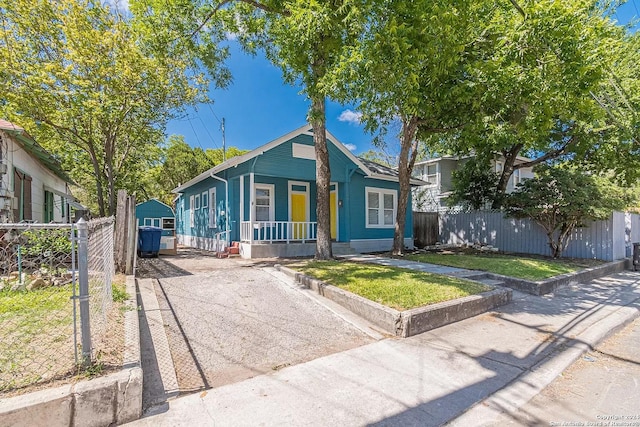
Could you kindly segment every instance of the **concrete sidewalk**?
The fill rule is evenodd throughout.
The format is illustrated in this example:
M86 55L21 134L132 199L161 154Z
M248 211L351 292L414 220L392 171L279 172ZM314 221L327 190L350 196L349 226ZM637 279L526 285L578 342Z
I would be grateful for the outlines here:
M640 273L625 272L586 283L560 289L551 295L540 297L514 292L514 302L500 309L406 339L387 339L250 379L170 401L165 411L132 423L139 426L246 425L439 425L449 422L453 425L488 425L504 411L524 405L585 351L638 316L640 305Z

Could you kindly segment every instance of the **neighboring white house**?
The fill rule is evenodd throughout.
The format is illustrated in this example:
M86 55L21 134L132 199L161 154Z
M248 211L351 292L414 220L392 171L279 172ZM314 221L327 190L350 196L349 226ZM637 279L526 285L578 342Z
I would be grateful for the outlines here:
M445 156L416 162L413 171L413 176L418 179L428 182L429 185L413 188L413 210L426 212L433 211L446 211L450 209L447 203L447 198L451 193L453 189L452 173L462 167L471 157L448 156ZM534 176L532 168L523 168L515 170L508 183L507 192L512 192L521 180L531 178ZM504 164L504 157L500 156L497 160L493 160L491 166L495 172L501 172ZM518 157L515 164L520 164L531 160L524 157Z
M73 182L62 169L58 161L35 141L24 129L5 120L0 119L0 222L18 222L22 221L43 223L54 222L70 222L71 216L69 211L70 206L77 209L83 209L70 192L69 187Z

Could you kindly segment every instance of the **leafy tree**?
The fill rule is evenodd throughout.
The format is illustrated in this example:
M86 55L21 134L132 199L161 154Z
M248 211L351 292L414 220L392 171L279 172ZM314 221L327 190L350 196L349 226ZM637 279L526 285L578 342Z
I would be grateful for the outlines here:
M492 170L490 160L486 158L477 156L467 160L460 169L453 172L452 177L453 192L447 199L448 206L455 206L459 205L465 208L473 210L481 210L492 204L497 197L496 190L500 175Z
M495 3L495 8L487 15L482 35L474 41L473 54L466 65L466 74L477 90L477 110L472 112L469 125L457 137L443 142L447 151L462 154L504 155L504 167L495 187L493 208L499 208L510 177L515 169L529 167L554 160L583 159L598 161L600 149L616 138L618 133L611 123L608 113L599 103L595 94L600 93L612 76L612 68L618 61L616 55L624 41L624 31L608 19L596 0L521 2L514 1ZM516 164L517 156L529 156L532 160Z
M152 55L127 20L96 0L62 0L54 2L35 2L28 0L0 0L2 23L0 30L0 73L1 113L23 125L44 145L61 159L77 182L87 186L88 194L94 193L100 215L114 214L117 189L129 187L138 183L142 172L159 159L163 128L176 110L205 99L206 81L178 56Z
M607 219L613 210L622 210L633 203L632 194L615 185L607 178L586 174L577 168L566 165L553 167L546 165L541 165L536 168L536 177L525 181L518 186L517 190L506 197L505 203L507 215L516 218L529 218L543 228L547 236L553 257L558 259L566 248L572 231L577 227L584 226L587 221Z
M421 0L415 1L402 0L391 2L373 2L365 32L352 48L346 49L345 58L333 72L339 100L348 100L358 104L358 110L363 113L362 120L369 132L379 130L382 137L400 122L398 167L400 187L392 253L401 256L404 246L404 234L407 207L410 194L410 180L415 162L420 151L419 142L433 139L437 135L456 129L467 119L463 115L468 109L467 104L473 102L464 71L468 47L472 45L481 14L483 3L464 0Z
M380 149L377 150L371 149L364 152L357 156L366 160L378 163L385 166L390 167L397 167L397 158Z
M331 83L328 77L330 70L335 67L340 59L344 46L360 35L364 23L364 0L341 0L330 2L277 1L229 0L218 3L200 0L187 1L175 0L168 2L158 0L150 3L133 1L132 12L143 10L142 21L146 28L155 28L157 23L167 22L166 28L174 29L180 41L174 47L179 52L187 51L197 58L206 58L220 51L214 42L225 32L233 32L247 51L254 52L258 49L263 49L268 59L281 69L287 83L300 85L311 102L307 118L313 129L316 158L317 210L318 225L316 251L316 259L332 259L330 224L330 176L329 157L326 139L326 123L325 100L331 93ZM194 41L183 42L186 38ZM176 5L185 5L183 9Z
M204 150L199 147L192 147L186 143L183 135L170 135L163 150L162 158L160 162L149 169L144 179L138 183L138 200L147 200L153 198L157 198L170 205L175 195L170 192L175 188L213 167L221 163L223 158L222 149L210 149ZM226 155L227 159L247 153L249 150L242 150L232 146L227 149Z

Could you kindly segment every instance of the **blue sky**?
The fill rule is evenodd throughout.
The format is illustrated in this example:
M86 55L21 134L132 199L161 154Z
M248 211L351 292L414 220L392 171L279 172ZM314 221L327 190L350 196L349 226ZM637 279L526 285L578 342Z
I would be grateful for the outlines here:
M261 53L255 57L243 53L236 42L231 42L231 54L227 64L231 71L233 78L232 84L226 89L212 89L209 96L215 101L213 105L202 105L196 110L190 109L185 118L171 121L167 129L167 134L181 134L192 147L220 148L222 139L219 120L225 119L226 140L227 146L235 146L242 149L254 149L305 124L309 103L304 95L300 94L301 88L283 83L281 70L272 65ZM333 102L327 102L327 129L352 151L357 154L369 149L372 137L364 132L352 107L339 105Z
M300 93L301 88L283 84L281 71L266 60L262 54L253 57L242 52L237 43L230 41L231 54L227 64L233 76L233 83L227 89L211 89L210 96L214 101L213 105L202 105L196 109L189 109L184 118L171 121L167 128L167 135L174 134L183 135L187 143L194 147L209 148L222 148L222 135L219 122L224 117L226 125L226 145L245 149L254 149L305 124L308 105L306 97ZM358 122L353 106L344 106L327 101L327 129L353 152L359 154L375 147L371 145L372 135L365 133L364 129ZM640 15L638 4L640 0L630 0L620 7L614 16L621 24L625 24Z

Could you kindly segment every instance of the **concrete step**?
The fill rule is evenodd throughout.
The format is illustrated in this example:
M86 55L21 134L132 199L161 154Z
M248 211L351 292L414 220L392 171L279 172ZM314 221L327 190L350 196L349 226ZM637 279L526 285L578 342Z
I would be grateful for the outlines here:
M475 281L482 283L486 285L493 286L505 286L505 282L503 281L491 279L480 279Z

